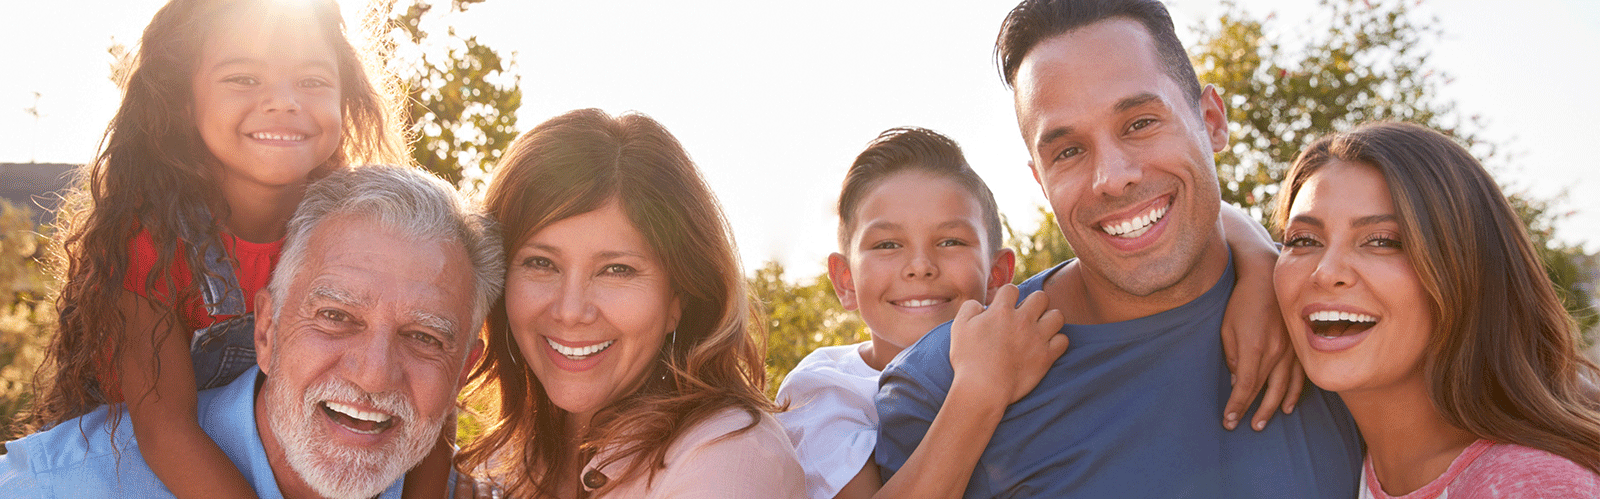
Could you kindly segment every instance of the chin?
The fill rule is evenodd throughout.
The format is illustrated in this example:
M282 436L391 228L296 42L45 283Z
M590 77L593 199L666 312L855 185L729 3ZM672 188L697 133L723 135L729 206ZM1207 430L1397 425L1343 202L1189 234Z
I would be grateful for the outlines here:
M444 415L428 420L417 420L414 405L401 396L393 394L366 395L375 399L375 406L388 408L401 419L381 442L369 447L347 445L324 433L332 422L319 413L320 401L335 397L351 397L350 390L360 390L344 382L327 382L308 388L302 397L295 397L286 386L269 382L267 397L273 401L268 423L281 445L291 468L308 486L327 498L369 498L380 494L425 457L438 437Z

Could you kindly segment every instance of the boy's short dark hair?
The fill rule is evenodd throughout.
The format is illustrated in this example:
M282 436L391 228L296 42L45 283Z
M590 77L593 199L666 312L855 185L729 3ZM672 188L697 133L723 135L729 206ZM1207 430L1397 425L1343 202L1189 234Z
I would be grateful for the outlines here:
M1044 40L1112 18L1123 18L1140 23L1151 36L1158 57L1168 76L1182 87L1191 105L1198 105L1201 87L1189 57L1176 34L1172 20L1166 8L1158 0L1022 0L1005 18L996 41L995 56L1005 84L1014 88L1018 70L1023 60L1030 51Z
M981 208L986 242L991 252L998 251L1002 248L999 214L995 198L986 184L968 164L958 144L951 139L935 131L917 127L899 127L884 131L876 138L856 157L845 178L837 207L840 220L838 235L841 251L848 253L851 236L857 224L857 211L865 195L884 179L904 171L916 171L957 182L978 202Z

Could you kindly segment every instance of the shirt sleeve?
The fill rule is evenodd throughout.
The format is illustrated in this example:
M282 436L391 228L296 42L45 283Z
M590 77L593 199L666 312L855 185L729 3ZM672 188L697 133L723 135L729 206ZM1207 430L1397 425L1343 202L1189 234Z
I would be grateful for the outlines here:
M832 377L823 372L799 368L786 377L777 397L779 403L789 403L788 410L777 415L794 447L804 472L807 492L810 497L831 498L862 469L871 458L877 435L876 422L868 415L873 409L876 382L869 385L872 390L862 393L858 386L864 383Z
M0 454L0 499L40 498L45 497L44 490L40 488L33 475L31 468L28 464L28 454L26 449L8 448L8 454Z
M882 479L886 482L901 468L923 439L947 396L953 373L949 363L949 324L947 323L931 331L887 366L882 374L876 404L879 415L879 432L874 458L879 467Z
M740 433L733 433L750 422L749 414L741 410L731 409L711 418L684 435L668 459L667 467L657 477L658 482L647 496L673 499L805 498L801 470L791 445L777 421L767 414L761 414L756 425Z

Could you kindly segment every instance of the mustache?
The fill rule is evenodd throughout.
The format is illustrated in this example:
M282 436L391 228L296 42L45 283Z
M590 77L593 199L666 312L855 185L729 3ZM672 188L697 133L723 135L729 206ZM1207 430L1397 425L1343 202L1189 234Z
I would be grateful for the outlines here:
M336 378L308 387L303 394L303 403L309 408L315 407L324 401L331 401L362 406L392 415L407 423L415 421L417 410L410 397L398 392L366 392L350 381Z

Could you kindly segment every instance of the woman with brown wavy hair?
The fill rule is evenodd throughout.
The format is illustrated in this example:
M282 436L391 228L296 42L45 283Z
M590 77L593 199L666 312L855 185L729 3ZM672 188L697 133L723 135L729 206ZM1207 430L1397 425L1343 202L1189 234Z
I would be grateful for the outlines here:
M1600 403L1595 394L1596 366L1579 353L1577 327L1565 311L1519 218L1483 167L1465 149L1433 130L1410 124L1380 123L1324 138L1303 152L1286 176L1276 215L1286 243L1274 279L1294 347L1313 383L1339 394L1353 415L1368 447L1360 497L1600 497Z
M754 319L728 226L715 199L681 145L657 122L639 113L612 117L598 110L584 108L553 118L519 138L508 150L487 190L486 210L503 225L508 263L506 295L487 318L488 353L474 372L470 396L493 404L483 436L465 448L458 459L468 468L483 469L513 497L799 497L802 474L786 436L771 414L775 407L763 394L765 375L759 322Z

